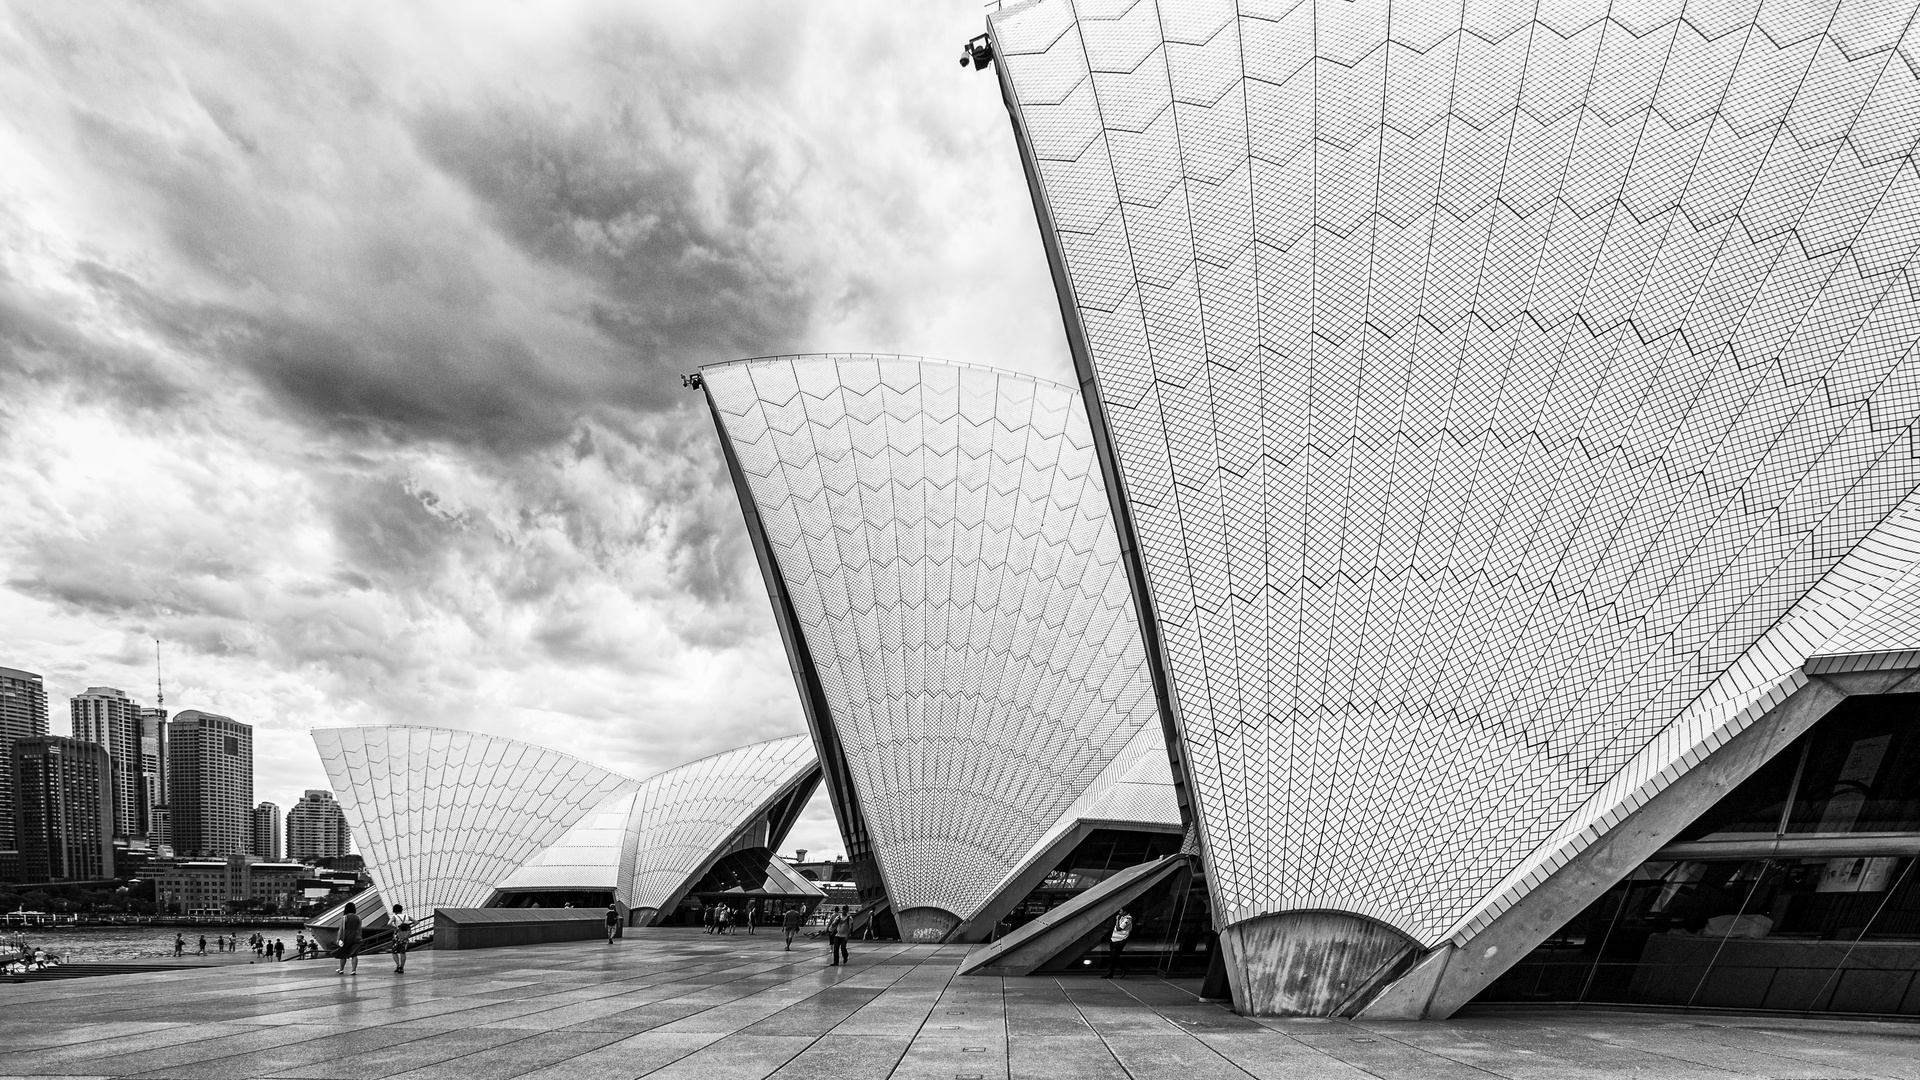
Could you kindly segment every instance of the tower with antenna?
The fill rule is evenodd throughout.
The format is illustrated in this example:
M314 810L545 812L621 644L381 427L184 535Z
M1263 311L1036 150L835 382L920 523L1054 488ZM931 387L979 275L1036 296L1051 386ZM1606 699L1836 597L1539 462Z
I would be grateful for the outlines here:
M168 714L164 706L164 686L161 664L161 641L154 638L156 681L156 706L138 709L141 774L140 799L145 834L154 845L171 843L169 784L169 763Z

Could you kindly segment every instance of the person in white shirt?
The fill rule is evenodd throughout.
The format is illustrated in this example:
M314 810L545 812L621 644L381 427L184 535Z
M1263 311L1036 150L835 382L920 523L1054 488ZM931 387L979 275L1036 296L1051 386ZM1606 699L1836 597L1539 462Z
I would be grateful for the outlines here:
M1126 966L1123 954L1124 948L1133 931L1134 919L1128 910L1122 908L1116 916L1109 935L1110 948L1108 969L1102 978L1126 978Z

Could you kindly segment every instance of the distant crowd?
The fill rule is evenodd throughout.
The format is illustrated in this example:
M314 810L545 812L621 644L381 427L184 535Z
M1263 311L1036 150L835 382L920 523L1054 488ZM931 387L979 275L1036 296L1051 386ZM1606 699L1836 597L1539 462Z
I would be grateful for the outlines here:
M268 961L279 962L287 959L287 946L284 939L270 939L258 932L249 935L248 946L255 956L253 962ZM300 959L319 955L319 944L301 932L296 934L293 958ZM240 936L236 935L217 934L212 941L216 953L238 952ZM172 954L178 958L187 955L190 943L182 934L176 933ZM198 937L195 955L204 956L208 954L209 939L202 933Z

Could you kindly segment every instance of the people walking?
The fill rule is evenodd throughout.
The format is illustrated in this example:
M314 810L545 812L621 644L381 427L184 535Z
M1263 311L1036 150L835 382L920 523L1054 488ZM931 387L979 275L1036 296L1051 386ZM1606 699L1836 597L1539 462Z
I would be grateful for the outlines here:
M186 945L184 937L177 932L174 944L174 956L178 958L183 956Z
M704 932L710 935L714 933L717 923L717 904L703 908Z
M403 905L395 904L391 911L390 923L392 935L392 952L396 974L404 973L406 958L410 945L410 939L413 928L413 920L405 915Z
M605 916L605 924L608 944L612 945L619 929L620 917L616 902L610 901Z
M285 949L284 943L284 939L275 939L275 958L276 962L283 962Z
M732 928L732 911L730 907L724 904L720 905L716 917L717 933L723 935L730 933Z
M785 912L783 918L783 925L785 933L785 951L790 951L792 944L802 925L802 915L799 907L790 905Z
M851 927L851 920L842 908L834 914L827 927L831 951L830 966L837 966L850 962L847 945Z
M755 935L757 909L755 903L750 902L745 909L745 923L750 936Z
M1134 920L1130 912L1123 907L1116 916L1109 934L1109 959L1108 968L1103 978L1125 978L1127 970L1123 953L1124 948L1133 930Z
M206 952L207 942L203 933L198 940L198 955L205 956Z
M335 974L348 974L348 963L352 965L351 974L357 975L357 954L362 932L362 925L355 902L346 903L342 925L340 944L335 953L340 962Z

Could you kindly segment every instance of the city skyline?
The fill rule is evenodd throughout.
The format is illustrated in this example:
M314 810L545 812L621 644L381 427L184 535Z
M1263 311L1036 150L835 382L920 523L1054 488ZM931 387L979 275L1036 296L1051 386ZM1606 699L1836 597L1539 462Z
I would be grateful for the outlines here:
M346 849L335 852L336 845L328 846L328 851L296 856L292 837L296 824L296 813L307 810L318 802L324 802L328 813L337 816L341 813L331 790L323 786L302 788L294 795L276 790L270 792L260 786L257 756L252 764L251 802L240 808L233 827L236 846L231 854L260 855L258 814L264 809L272 809L280 823L275 829L280 851L270 858L327 857L329 853L345 854L357 851L350 832L346 830L344 817L340 817L340 834L346 838ZM100 699L120 699L136 724L143 724L158 707L147 705L139 696L116 687L90 684L85 690L68 696L69 709L61 710L53 707L59 696L49 692L44 694L44 735L100 745L112 755L114 747L89 733L82 735L82 703L99 713L105 722ZM846 846L833 819L825 791L820 791L810 799L803 814L803 820L795 825L791 843L785 845L783 851L808 850L818 858L844 858ZM164 840L150 833L133 836L119 825L118 810L111 816L115 824L113 836L173 847L171 835ZM170 722L188 714L224 721L240 720L203 709L166 710ZM155 764L162 777L170 770L163 753ZM0 670L17 675L40 675L36 672L0 666ZM195 857L190 851L174 848L177 858ZM137 734L131 742L134 754L140 752L140 739ZM259 727L242 722L256 739L260 732ZM172 817L166 798L152 804L169 809L168 818ZM121 785L117 770L112 783L117 793ZM675 768L686 763L676 761L665 768ZM319 829L318 819L314 817L311 829ZM171 834L172 826L170 819L166 830ZM310 739L311 731L300 733ZM0 850L7 850L6 845L0 843Z

